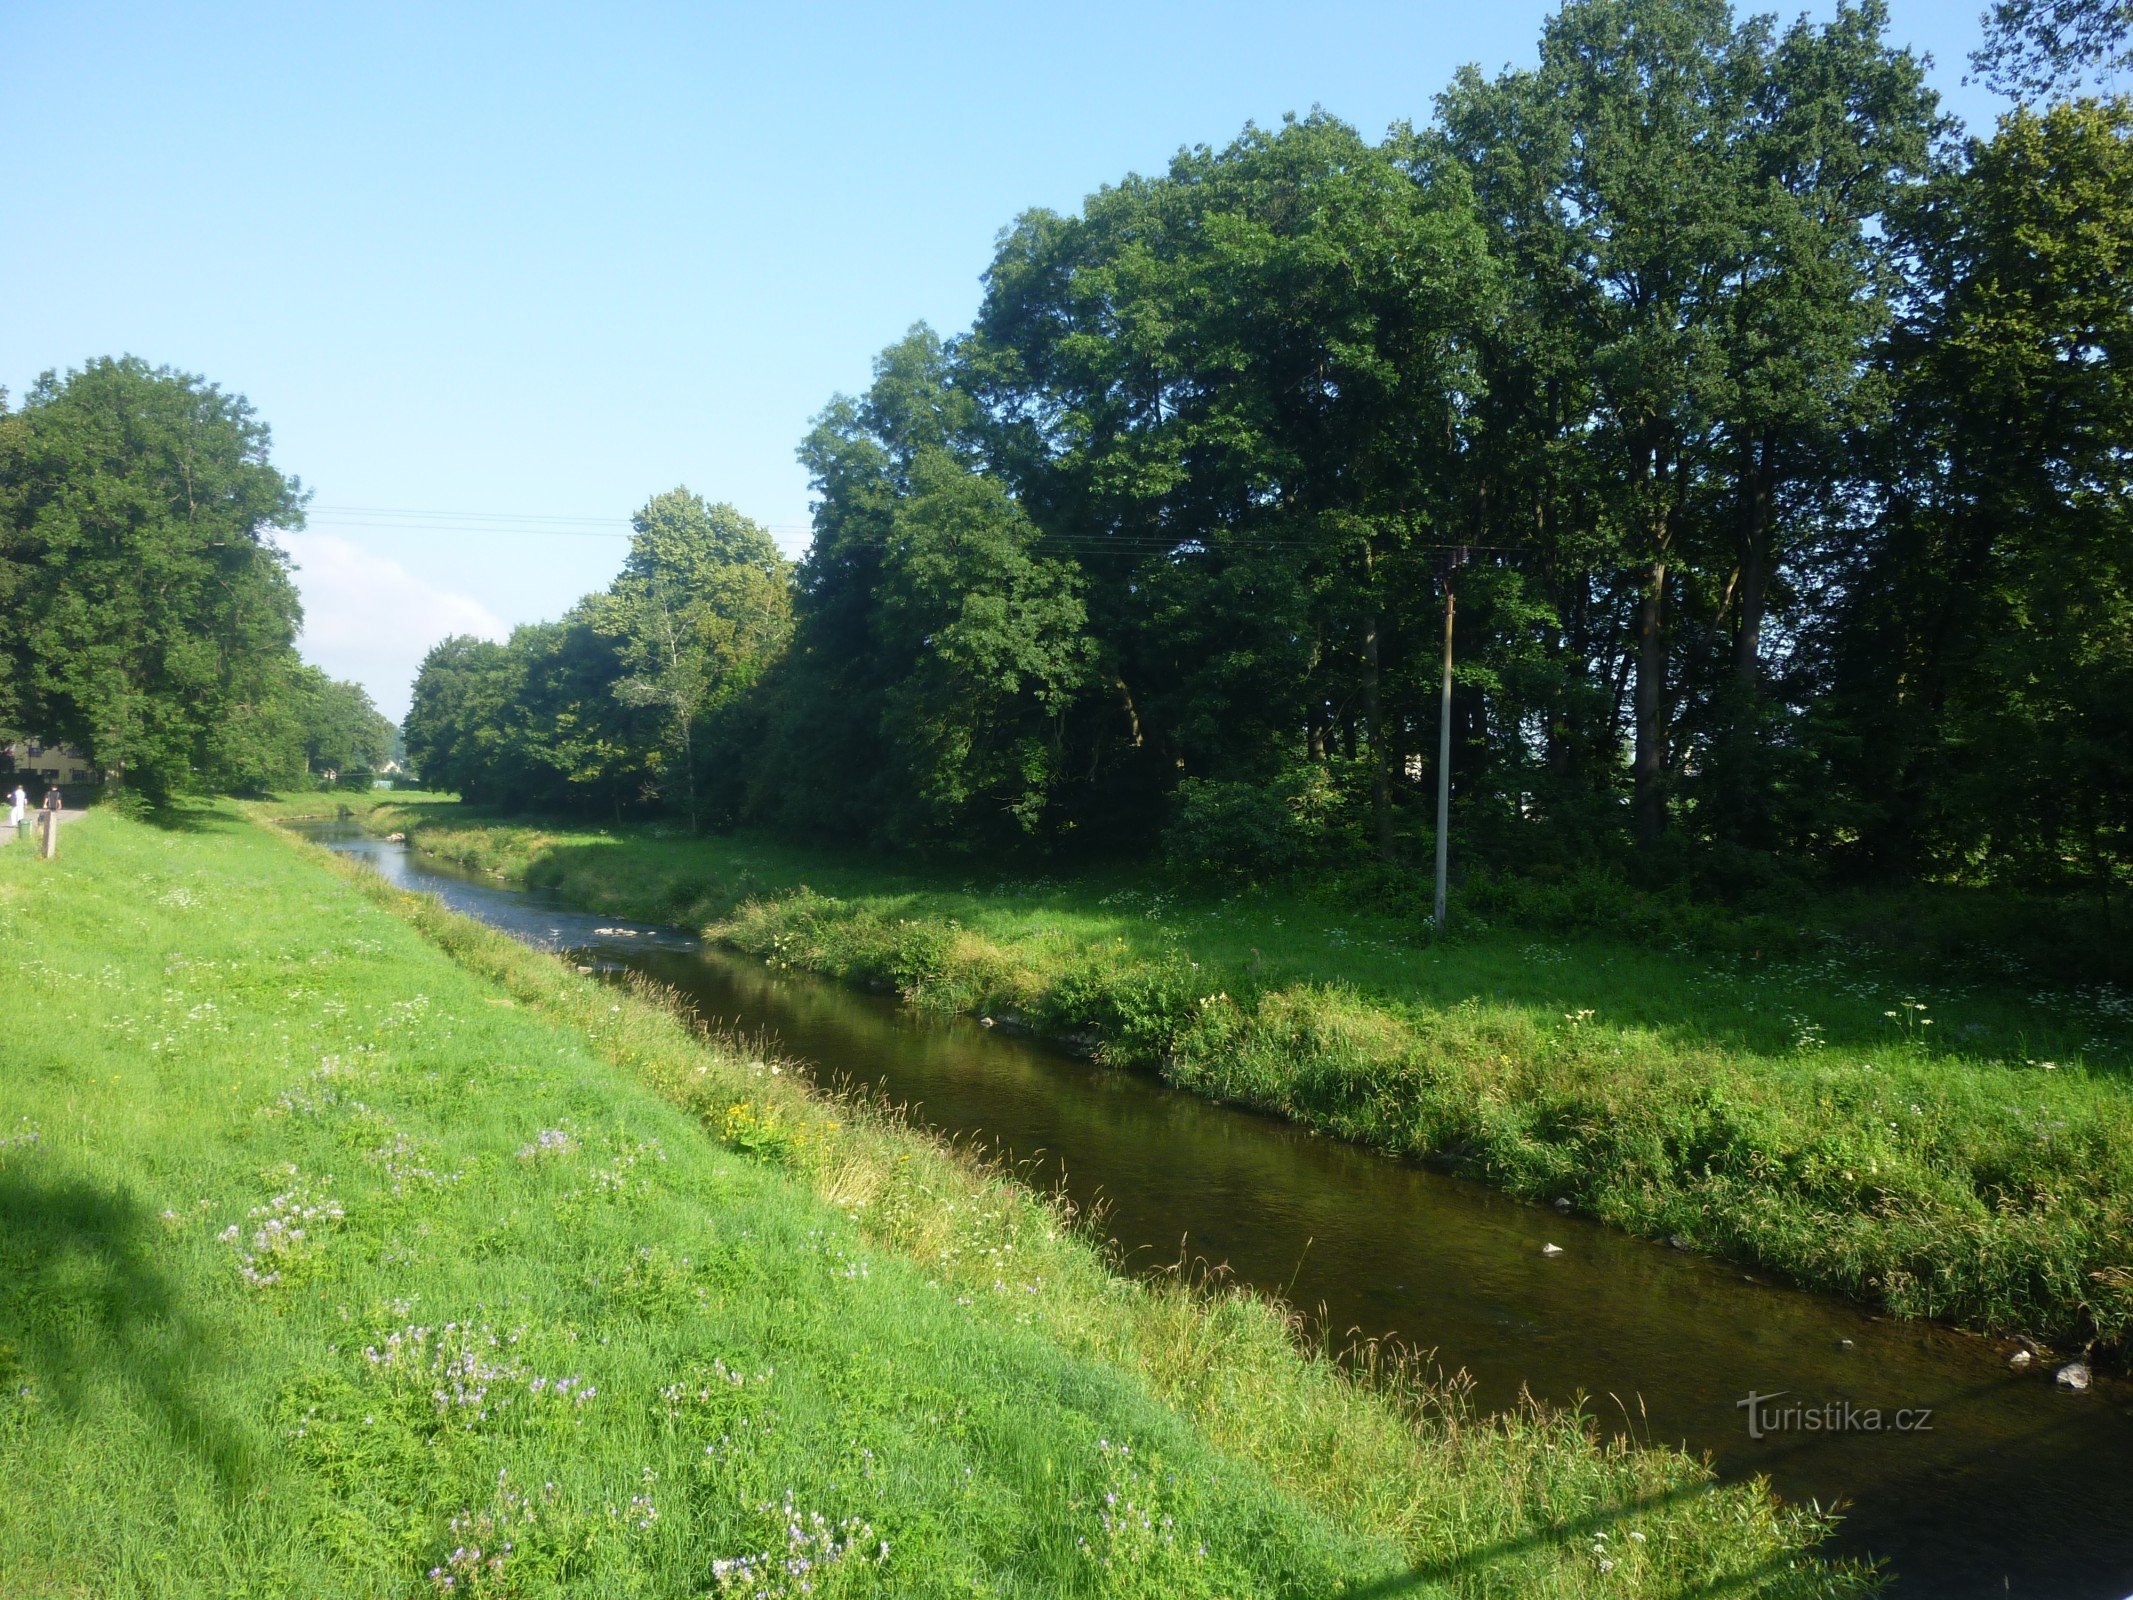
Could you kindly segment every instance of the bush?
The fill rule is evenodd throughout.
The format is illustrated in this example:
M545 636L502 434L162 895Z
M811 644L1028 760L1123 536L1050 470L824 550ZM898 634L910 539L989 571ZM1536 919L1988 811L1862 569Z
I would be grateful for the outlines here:
M1216 878L1236 883L1277 878L1320 862L1337 851L1347 832L1344 823L1346 800L1325 763L1314 763L1289 769L1268 782L1187 778L1176 791L1174 818L1162 836L1165 863L1174 873L1187 878Z

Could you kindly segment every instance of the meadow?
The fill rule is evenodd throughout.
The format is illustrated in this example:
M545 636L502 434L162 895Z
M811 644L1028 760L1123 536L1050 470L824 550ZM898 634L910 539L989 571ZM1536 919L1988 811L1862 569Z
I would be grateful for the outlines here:
M2027 1336L2123 1362L2133 1325L2133 997L2102 983L2057 985L1976 961L1958 967L1807 929L1772 951L1472 922L1439 942L1415 918L1297 888L1194 896L1147 877L1034 878L908 867L744 837L688 839L672 829L545 826L439 801L397 796L372 817L451 860L615 914L686 924L765 960L900 994L913 1005L990 1015L1210 1096L1276 1112L1349 1139L1437 1162L1500 1187L1902 1314Z
M1871 1589L1864 1574L1810 1556L1820 1523L1674 1453L1603 1444L1572 1414L1475 1417L1388 1352L1361 1352L1353 1371L1299 1345L1279 1309L1204 1285L1122 1279L1059 1208L870 1105L831 1099L743 1042L709 1036L651 990L619 991L222 807L156 827L104 811L75 823L57 862L0 852L1 1015L11 1042L0 1114L0 1591L23 1596L737 1595L1849 1595Z

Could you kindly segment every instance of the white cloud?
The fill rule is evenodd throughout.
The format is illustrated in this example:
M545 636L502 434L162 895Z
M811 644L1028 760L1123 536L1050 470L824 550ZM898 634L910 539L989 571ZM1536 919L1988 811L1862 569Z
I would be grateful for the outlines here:
M510 629L490 608L468 596L443 590L416 576L399 562L381 557L344 538L314 531L281 534L278 541L290 554L306 616L298 644L303 657L335 677L360 682L381 710L396 720L404 716L414 675L427 651L444 637L463 633L501 640Z

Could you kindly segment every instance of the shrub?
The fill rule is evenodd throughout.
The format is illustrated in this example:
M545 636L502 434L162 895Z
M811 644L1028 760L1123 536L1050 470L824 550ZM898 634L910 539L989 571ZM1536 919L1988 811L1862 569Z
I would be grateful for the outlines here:
M1173 819L1163 836L1164 862L1180 876L1244 882L1280 877L1321 861L1337 850L1345 834L1346 799L1326 763L1314 763L1288 769L1270 782L1186 778L1177 789Z

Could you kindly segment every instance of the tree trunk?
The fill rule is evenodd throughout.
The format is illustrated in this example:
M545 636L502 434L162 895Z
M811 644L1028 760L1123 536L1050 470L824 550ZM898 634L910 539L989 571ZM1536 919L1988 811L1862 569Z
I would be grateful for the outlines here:
M1311 707L1306 732L1307 758L1321 763L1326 759L1328 751L1327 736L1333 713L1330 701L1323 693L1318 693ZM1311 675L1307 681L1316 682L1319 667L1324 658L1324 626L1322 621L1314 625L1314 639L1310 662Z
M1374 612L1366 619L1364 636L1365 676L1363 688L1366 729L1372 772L1372 801L1374 830L1379 856L1388 862L1393 859L1393 835L1389 752L1381 710L1380 679L1379 616Z
M1143 743L1143 733L1141 721L1128 684L1121 674L1114 674L1114 683L1119 693L1128 729L1130 746L1135 749L1141 748Z
M1759 657L1760 636L1765 617L1770 576L1773 485L1773 449L1767 438L1743 449L1737 538L1739 563L1739 614L1734 643L1733 675L1746 703L1752 700L1760 690Z
M1637 610L1632 818L1638 843L1648 845L1657 841L1664 824L1665 735L1663 705L1667 655L1663 626L1663 605L1667 565L1663 554L1651 562Z
M1381 859L1390 862L1393 858L1391 771L1381 704L1380 621L1375 590L1375 552L1367 542L1364 549L1364 572L1366 596L1370 608L1364 623L1364 660L1363 705L1371 775L1373 823L1377 851Z
M687 807L690 831L693 836L700 832L697 786L693 755L693 719L685 713L681 723L682 754L686 784Z

